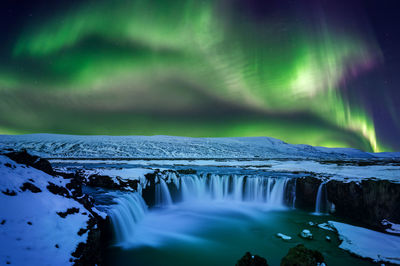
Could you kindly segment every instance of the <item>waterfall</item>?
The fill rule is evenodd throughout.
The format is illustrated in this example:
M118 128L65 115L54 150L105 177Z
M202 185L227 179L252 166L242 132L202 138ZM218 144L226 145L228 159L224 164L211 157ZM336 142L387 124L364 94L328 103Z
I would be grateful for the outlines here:
M172 205L172 199L167 185L164 179L159 177L158 179L159 181L155 186L155 202L156 206L163 207L169 206Z
M257 176L252 177L219 175L201 176L189 175L185 175L180 177L180 192L182 196L182 201L197 200L222 200L266 203L270 206L275 207L283 207L285 202L285 195L287 178L269 178Z
M165 176L157 176L154 187L154 203L156 207L166 207L173 204L170 188L175 190L174 195L178 193L177 197L183 202L198 201L203 201L207 204L211 201L217 201L244 202L255 203L275 208L280 208L285 206L287 192L293 187L288 188L288 178L278 178L259 176L246 176L207 174L208 175L183 175L178 178L168 173L168 178ZM136 192L122 195L115 198L116 205L113 205L109 212L115 234L115 239L118 245L123 246L133 242L135 235L135 226L145 215L147 211L147 207L142 195ZM318 200L321 198L322 192L318 192ZM168 186L165 179L169 182Z
M243 187L244 177L242 176L236 177L238 176L233 176L233 181L232 179L233 185L233 192L232 199L238 201L242 201L243 197Z
M134 193L125 194L121 196L114 199L116 205L113 205L109 213L112 223L115 234L115 241L119 244L129 242L130 238L134 235L135 224L137 224L144 216L147 211L147 207L143 199L139 193L134 192Z
M287 180L286 178L275 179L275 183L270 194L270 197L267 202L270 206L277 207L283 207L284 205L284 200L285 188Z
M294 185L292 191L292 208L294 209L296 205L296 193L297 179L294 180Z
M327 212L329 208L330 203L328 201L327 197L326 182L322 182L319 187L317 193L315 209L315 214L322 214Z

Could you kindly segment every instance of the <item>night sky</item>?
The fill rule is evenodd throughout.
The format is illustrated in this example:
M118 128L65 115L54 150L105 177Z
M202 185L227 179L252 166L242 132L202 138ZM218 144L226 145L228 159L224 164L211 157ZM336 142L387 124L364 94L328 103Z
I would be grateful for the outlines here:
M289 142L331 147L353 147L368 151L400 151L400 18L396 1L334 1L312 0L299 1L225 0L178 0L50 1L10 1L0 2L1 45L0 50L0 134L52 133L73 134L140 135L171 135L201 137L255 136L270 136Z

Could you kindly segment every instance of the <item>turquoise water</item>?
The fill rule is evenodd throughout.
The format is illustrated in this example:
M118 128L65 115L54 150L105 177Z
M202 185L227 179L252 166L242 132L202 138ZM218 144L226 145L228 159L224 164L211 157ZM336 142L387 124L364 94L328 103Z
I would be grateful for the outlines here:
M290 209L270 210L259 204L223 202L213 202L195 202L180 204L164 209L152 210L148 212L143 220L136 224L135 232L129 242L109 247L107 254L107 265L131 265L146 266L191 265L195 266L214 265L235 265L236 261L247 251L265 257L270 265L279 265L281 258L285 256L290 248L302 243L309 248L319 250L325 258L328 265L373 265L371 262L359 259L338 248L339 240L334 232L308 225L309 222L320 223L335 219L329 216L317 216L304 212ZM302 239L297 235L304 229L309 229L314 237L313 241ZM291 236L293 240L285 241L276 237L277 232ZM325 240L326 235L331 238L331 243Z

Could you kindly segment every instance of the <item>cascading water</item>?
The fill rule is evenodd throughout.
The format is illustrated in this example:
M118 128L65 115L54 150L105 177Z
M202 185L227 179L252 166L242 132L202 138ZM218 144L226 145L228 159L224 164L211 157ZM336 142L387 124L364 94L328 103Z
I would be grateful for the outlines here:
M116 205L113 205L111 209L109 214L112 221L113 227L115 233L115 237L116 243L122 244L123 243L129 242L130 238L134 235L135 224L136 224L144 217L147 210L147 206L145 202L139 193L134 192L118 197L114 199Z
M279 207L283 207L284 205L284 197L285 187L287 180L286 178L279 178L281 179L276 179L271 191L270 196L267 202L270 206Z
M323 214L328 212L330 205L330 204L327 198L326 182L322 182L319 187L317 193L315 209L315 214Z
M156 178L154 185L154 205L159 208L167 208L173 204L170 188L176 190L180 197L180 201L185 202L195 201L201 204L203 200L207 207L210 201L218 202L222 201L250 203L255 203L263 205L269 208L281 208L285 206L287 191L288 178L277 178L257 176L217 175L218 174L198 175L183 175L178 178L171 178L171 174L159 175ZM147 207L143 198L140 193L129 193L115 199L117 205L113 206L110 211L110 215L114 229L116 241L119 245L123 246L132 242L134 238L136 224L141 220L147 211ZM174 195L174 201L178 200ZM169 182L168 186L166 180Z
M180 178L180 188L183 201L194 200L220 200L239 201L265 203L272 207L284 207L284 200L287 178L275 178L239 176L215 175L206 176L186 175Z
M160 207L164 207L172 205L172 199L167 185L164 179L163 178L159 178L159 182L155 185L155 202L156 206Z

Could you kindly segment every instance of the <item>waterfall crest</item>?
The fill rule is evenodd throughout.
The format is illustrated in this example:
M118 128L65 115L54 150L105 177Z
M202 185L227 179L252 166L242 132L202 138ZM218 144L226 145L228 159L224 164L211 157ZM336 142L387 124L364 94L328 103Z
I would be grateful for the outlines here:
M172 198L170 194L170 192L166 183L164 179L163 178L159 178L159 182L155 185L155 202L156 206L161 207L166 207L172 205Z
M330 206L327 195L326 182L322 182L319 187L317 193L315 209L315 214L324 214L328 213Z
M147 206L145 202L140 194L136 192L123 195L114 199L116 205L113 205L109 213L112 222L113 230L114 230L116 243L122 243L129 242L130 238L134 235L135 225L142 220L145 215L147 211Z
M254 177L230 175L210 175L206 177L195 175L185 175L180 178L179 185L182 197L182 201L197 200L224 200L250 202L264 203L272 207L285 207L285 191L288 178L272 178L253 176Z

